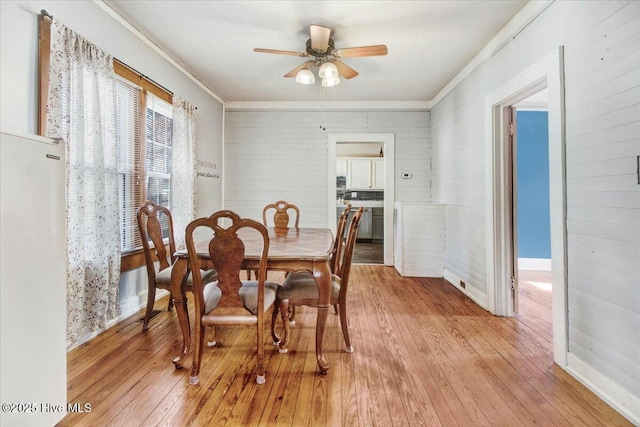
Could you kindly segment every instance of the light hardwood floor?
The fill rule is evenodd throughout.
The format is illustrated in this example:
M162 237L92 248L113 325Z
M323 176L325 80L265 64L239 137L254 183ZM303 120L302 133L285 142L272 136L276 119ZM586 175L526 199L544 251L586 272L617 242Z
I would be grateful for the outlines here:
M538 313L545 311L535 287L521 282L521 314L514 319L493 317L442 279L401 278L392 267L354 265L349 299L350 329L355 353L345 354L338 317L330 313L324 345L331 367L327 376L318 375L314 347L315 309L300 307L288 354L280 354L265 335L267 382L263 386L255 383L255 334L251 328L226 328L218 331L219 347L205 350L199 386L188 385L190 357L183 370L174 369L171 359L179 351L180 336L175 312L161 312L151 320L149 331L142 333L142 312L120 323L68 354L68 402L93 405L90 413L68 414L59 425L65 426L211 425L246 426L269 425L296 426L315 425L338 426L554 426L622 426L630 423L552 362L550 327ZM166 307L166 299L156 303L157 308Z

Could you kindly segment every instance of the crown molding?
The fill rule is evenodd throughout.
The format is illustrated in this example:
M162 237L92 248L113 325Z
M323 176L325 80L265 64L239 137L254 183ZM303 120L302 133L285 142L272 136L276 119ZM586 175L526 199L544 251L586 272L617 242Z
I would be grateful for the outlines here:
M423 111L430 110L431 106L430 102L426 101L357 101L329 102L313 101L309 102L281 101L264 101L262 102L225 102L225 108L227 111L240 110L282 110L315 111L330 110L334 111L375 110L396 110Z

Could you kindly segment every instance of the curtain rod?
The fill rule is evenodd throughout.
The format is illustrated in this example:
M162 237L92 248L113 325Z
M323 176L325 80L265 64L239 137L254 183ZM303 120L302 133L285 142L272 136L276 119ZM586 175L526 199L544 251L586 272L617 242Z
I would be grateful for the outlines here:
M116 58L113 59L118 62L120 62L119 63L146 80L161 88L173 96L175 94L174 93L147 76L141 73L137 70L120 60Z
M120 60L116 58L113 59L130 70L146 80L161 88L173 96L175 94L174 93L147 76L141 73L132 67ZM197 110L199 108L196 106L193 107Z

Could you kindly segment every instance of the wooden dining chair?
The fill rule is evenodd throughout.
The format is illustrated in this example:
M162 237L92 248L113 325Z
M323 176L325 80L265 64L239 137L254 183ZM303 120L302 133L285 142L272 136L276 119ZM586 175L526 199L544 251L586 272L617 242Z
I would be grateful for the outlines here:
M148 330L148 324L152 315L157 288L164 289L171 292L171 277L176 251L173 227L172 217L169 209L147 199L137 210L137 224L144 252L148 279L147 305L143 325L143 331ZM215 280L217 273L212 269L207 271L202 271L201 275L207 280ZM186 287L187 291L192 291L192 278L190 274L186 280ZM171 310L173 306L173 296L170 296L167 310Z
M289 227L291 217L288 212L292 212L294 216L294 223L293 221L294 228L298 228L299 224L300 213L299 208L295 205L282 200L264 206L262 215L263 221L263 225L268 226L273 225L276 231L281 230L283 231L288 229ZM247 279L251 281L251 270L247 270ZM254 270L254 276L257 276L257 272ZM274 211L272 216L270 215L272 210Z
M294 216L294 228L298 228L299 224L300 214L299 208L295 205L282 200L281 200L274 203L267 205L263 208L263 223L265 226L269 226L268 218L271 210L275 210L272 219L275 229L285 229L289 228L290 222L290 217L289 212L293 212Z
M299 272L288 275L277 292L276 311L280 313L284 329L284 336L281 340L275 329L277 314L272 315L271 330L274 341L279 344L281 353L287 353L287 346L290 336L291 325L289 321L290 307L301 305L310 306L317 306L319 294L317 284L312 274L308 272ZM347 294L352 258L363 208L361 206L353 216L348 229L344 251L331 278L331 291L330 304L338 306L340 321L347 352L353 352L348 331L347 306Z
M208 229L214 233L206 248L218 273L218 281L207 284L196 269L193 273L193 287L195 311L195 343L192 368L189 382L194 385L198 383L204 345L204 327L247 325L257 327L257 373L256 382L262 385L265 381L264 356L264 313L274 306L278 284L266 281L267 271L267 257L269 249L269 240L267 228L258 222L250 219L243 219L230 210L221 210L208 217L196 219L187 226L186 231L187 248L190 265L198 265L199 261L194 236L198 229ZM245 253L244 244L236 233L243 228L251 228L261 235L262 247L258 271L257 281L241 281L239 276Z
M336 230L336 237L332 252L330 263L331 271L333 275L337 272L343 253L345 228L349 214L351 210L351 205L347 204L338 218ZM289 310L289 324L291 325L295 324L295 318L296 310L295 305L290 305ZM335 313L339 314L338 304L334 305ZM276 311L274 309L274 315L276 315ZM272 334L273 336L273 329Z

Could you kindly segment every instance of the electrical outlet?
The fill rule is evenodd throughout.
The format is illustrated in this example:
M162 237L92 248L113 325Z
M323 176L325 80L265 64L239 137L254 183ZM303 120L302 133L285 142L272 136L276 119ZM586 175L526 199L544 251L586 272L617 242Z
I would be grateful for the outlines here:
M462 280L460 280L460 287L464 289L466 288L466 283Z

